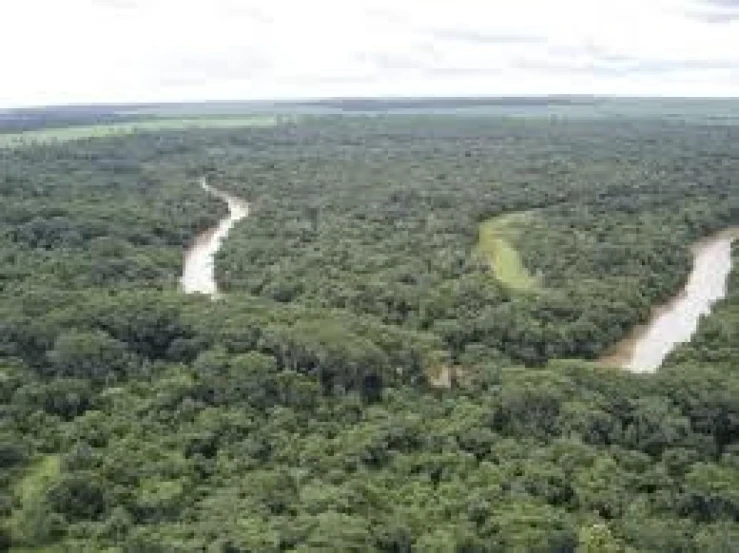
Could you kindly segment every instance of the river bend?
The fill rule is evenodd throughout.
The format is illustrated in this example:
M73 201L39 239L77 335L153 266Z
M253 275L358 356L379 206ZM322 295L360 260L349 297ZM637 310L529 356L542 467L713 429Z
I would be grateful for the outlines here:
M726 296L729 275L732 269L732 243L739 238L739 227L733 227L699 241L692 247L693 259L693 267L686 284L679 294L663 305L653 309L651 318L646 324L638 326L621 342L616 345L607 356L601 359L600 363L607 366L617 366L633 372L652 372L658 369L667 357L679 344L690 341L697 329L701 317L710 313L715 303Z
M217 226L206 230L197 236L185 254L183 272L181 279L182 290L186 293L199 293L214 296L219 292L215 276L215 256L227 235L236 223L249 215L249 204L241 199L211 186L207 183L206 179L201 179L201 186L205 191L223 200L228 206L229 214L219 222Z

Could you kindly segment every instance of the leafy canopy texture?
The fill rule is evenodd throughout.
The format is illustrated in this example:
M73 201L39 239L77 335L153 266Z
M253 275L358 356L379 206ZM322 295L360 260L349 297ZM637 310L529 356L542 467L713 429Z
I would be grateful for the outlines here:
M312 117L275 126L154 132L0 149L0 550L20 552L212 553L504 553L726 553L739 545L739 271L732 272L728 295L702 323L693 341L678 348L656 375L635 376L590 363L649 316L651 306L677 293L691 268L690 245L700 237L739 222L739 128L720 121L660 119L643 113L640 117L549 120L459 116ZM219 301L179 291L183 252L197 234L224 217L227 207L198 188L200 177L251 202L253 215L236 225L216 258L216 276L225 294ZM479 242L487 227L502 241L512 287Z

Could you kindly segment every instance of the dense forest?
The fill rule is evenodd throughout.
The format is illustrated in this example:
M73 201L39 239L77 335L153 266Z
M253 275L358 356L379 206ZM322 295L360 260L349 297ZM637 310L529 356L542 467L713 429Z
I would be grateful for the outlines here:
M112 553L272 552L443 553L728 553L739 545L739 270L732 272L729 295L702 324L693 342L678 348L655 375L633 375L591 363L650 313L650 306L676 293L690 271L690 243L713 231L739 222L739 126L644 118L555 120L433 115L303 117L274 127L148 133L0 150L0 546L15 553L107 552ZM235 226L217 258L216 273L224 292L219 299L181 294L178 281L186 245L225 214L227 207L198 187L200 177L251 202L251 216ZM498 281L476 247L482 222L520 212L514 246L540 286L524 292ZM449 387L433 385L445 370L457 376Z
M433 332L444 339L454 362L467 363L472 356L505 357L528 364L542 364L552 357L594 357L649 313L649 306L673 293L690 268L688 245L694 239L739 218L739 191L734 154L737 127L698 127L637 121L522 123L515 121L446 117L413 119L398 116L390 119L323 120L313 125L305 123L267 153L254 146L243 152L233 149L211 157L216 179L255 203L255 211L228 243L219 260L223 282L229 290L240 290L285 302L344 309L377 317L385 322ZM472 255L480 222L497 214L537 210L517 245L530 269L543 275L545 291L535 297L513 295L489 277L487 266Z
M141 116L133 112L127 112L127 106L108 106L104 107L92 106L69 106L57 108L32 108L9 110L0 110L0 135L49 128L63 128L79 126L99 125L141 120Z

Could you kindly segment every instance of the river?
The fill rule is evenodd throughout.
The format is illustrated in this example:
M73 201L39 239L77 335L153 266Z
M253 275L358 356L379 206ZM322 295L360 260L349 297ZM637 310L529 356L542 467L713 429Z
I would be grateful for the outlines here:
M726 295L728 277L732 268L731 248L733 241L739 239L739 227L733 227L701 240L692 246L693 267L686 284L679 294L665 304L654 308L650 319L646 324L635 327L631 333L598 361L603 366L619 367L635 372L652 372L658 369L672 350L681 343L689 341L697 329L701 316L709 314L714 304ZM218 225L199 234L185 253L181 284L185 293L199 293L214 296L218 293L214 259L224 240L235 224L249 215L249 204L241 199L211 186L202 178L201 185L204 190L228 203L229 214L220 221Z
M692 246L693 260L693 267L686 284L679 294L665 304L654 308L650 320L646 324L638 326L622 341L600 360L600 365L620 367L633 372L655 372L672 350L681 343L689 341L696 331L701 317L710 313L714 304L726 296L728 277L732 268L731 250L733 241L739 239L739 227L733 227L701 240Z
M215 255L220 248L223 241L236 223L249 215L249 204L241 199L210 186L205 179L201 179L201 186L204 190L226 202L230 213L219 222L217 226L207 230L198 235L185 254L183 272L181 279L182 290L186 293L199 293L214 296L219 292L215 276Z

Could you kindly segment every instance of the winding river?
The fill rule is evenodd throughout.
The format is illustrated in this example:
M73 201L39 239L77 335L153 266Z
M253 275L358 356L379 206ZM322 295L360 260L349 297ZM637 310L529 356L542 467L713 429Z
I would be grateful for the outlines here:
M699 241L692 247L693 257L693 267L686 284L679 294L664 305L654 308L649 323L637 327L605 357L600 360L601 365L621 367L632 372L652 372L658 369L669 354L677 345L689 341L697 329L701 316L709 314L714 304L726 296L728 277L732 268L732 258L731 253L732 243L739 238L739 227L733 227Z
M665 304L654 308L650 319L646 324L635 327L631 333L598 362L604 366L619 367L635 372L652 372L658 369L670 352L679 344L690 340L697 329L701 317L710 313L714 303L726 296L728 277L732 268L731 248L734 241L739 239L739 227L732 227L697 242L692 248L694 262L687 283L678 295ZM184 293L200 293L216 297L218 290L215 274L214 258L223 241L236 223L249 215L249 204L241 199L211 186L202 178L201 185L204 190L228 203L229 213L216 227L207 230L198 235L185 254L181 283Z
M181 279L181 285L184 293L199 293L214 296L219 292L215 276L215 265L214 258L223 241L236 223L249 215L249 205L241 199L210 186L204 177L201 181L201 187L207 192L223 200L228 205L229 213L216 227L207 230L198 235L185 254L183 272Z

